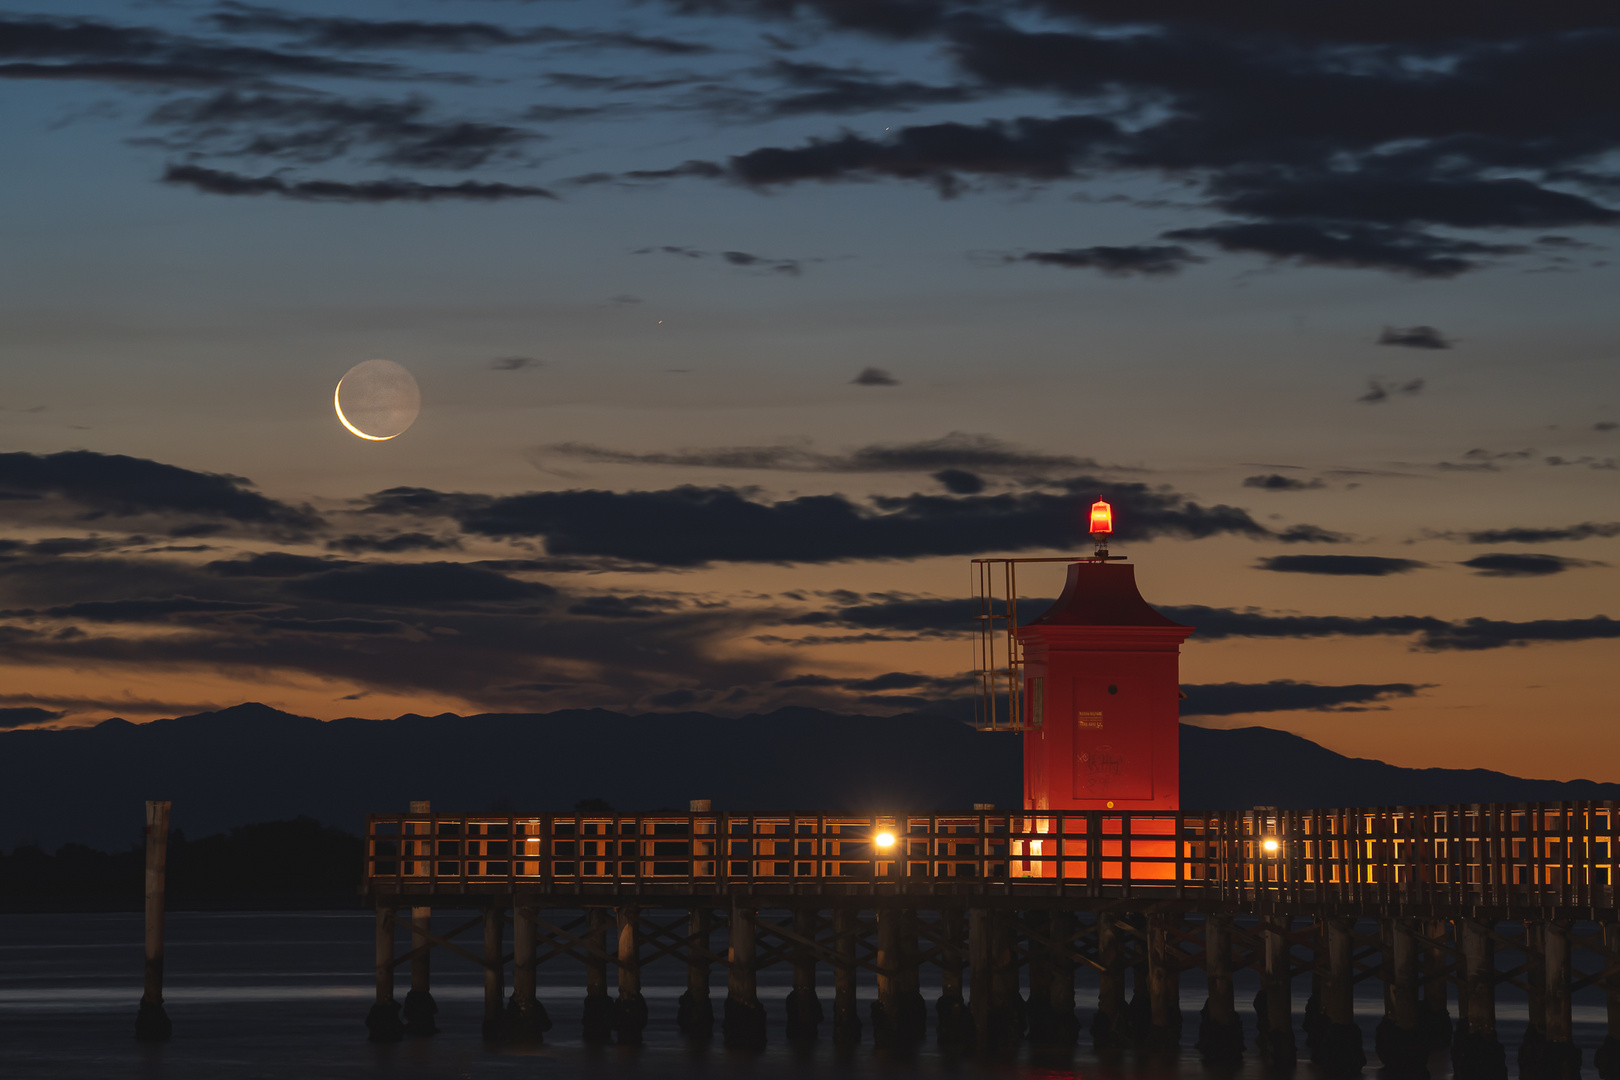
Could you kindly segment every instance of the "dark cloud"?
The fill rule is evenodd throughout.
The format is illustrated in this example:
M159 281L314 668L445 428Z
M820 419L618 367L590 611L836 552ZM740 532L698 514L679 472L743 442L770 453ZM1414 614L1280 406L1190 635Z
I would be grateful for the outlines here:
M1499 577L1543 577L1564 572L1568 569L1601 565L1590 561L1545 554L1492 553L1467 560L1461 563L1482 576Z
M1281 639L1311 639L1333 637L1385 637L1410 639L1414 649L1429 651L1475 651L1532 644L1620 638L1620 621L1603 616L1518 622L1478 619L1448 620L1432 616L1386 616L1278 615L1256 610L1161 604L1155 608L1170 619L1194 627L1193 643L1234 638ZM829 607L782 618L782 626L853 629L861 633L846 640L874 642L966 637L973 632L980 605L973 598L947 599L892 593L859 594L840 593ZM1038 614L1054 601L1044 598L1020 597L1020 613ZM793 644L791 639L774 637L773 643ZM814 643L831 643L838 639L821 637Z
M1432 350L1451 349L1455 343L1439 330L1426 324L1403 328L1385 327L1379 337L1377 343L1382 346L1393 346Z
M887 80L857 67L833 67L817 63L776 58L760 73L779 80L797 92L771 98L763 111L778 116L809 114L848 114L884 110L905 110L924 105L951 104L969 101L979 96L974 88L958 85L935 86L908 80Z
M1085 507L1101 493L1114 504L1116 541L1237 535L1288 542L1335 542L1345 538L1310 525L1275 531L1255 521L1246 510L1223 505L1206 507L1166 488L1106 482L1082 477L1062 482L1067 491L961 496L938 495L874 496L861 503L840 495L806 496L771 503L736 488L687 486L661 491L552 491L502 497L442 493L419 489L394 489L371 496L367 513L444 516L456 520L465 533L493 538L543 538L549 555L615 558L662 566L695 566L713 562L814 562L972 554L988 551L1086 548Z
M1283 555L1264 558L1258 563L1258 568L1271 571L1340 576L1388 576L1427 567L1427 563L1409 559L1366 556L1334 555Z
M274 578L300 577L356 565L350 561L308 556L284 552L269 552L235 559L210 562L205 565L205 570L223 577Z
M236 196L274 195L299 201L354 203L373 203L453 201L486 202L533 198L556 199L555 195L543 188L491 182L463 181L453 184L426 184L406 179L354 182L323 180L288 181L279 176L252 177L193 165L169 165L162 178L165 183L190 187L209 194Z
M652 618L683 607L679 599L641 595L622 595L606 594L586 597L566 608L568 614L596 618L623 619L627 618L640 619Z
M1306 480L1274 473L1246 477L1242 482L1243 487L1271 491L1293 491L1321 489L1326 485L1319 479Z
M1359 403L1378 404L1389 400L1395 395L1414 396L1422 392L1426 384L1424 378L1416 378L1403 383L1387 383L1377 379L1369 379L1368 390L1356 399Z
M1606 432L1613 431L1620 428L1620 423L1609 421L1603 421L1592 424L1593 431Z
M872 444L841 453L822 453L800 446L767 446L690 449L673 452L636 453L576 443L551 444L542 448L542 452L602 463L843 473L920 472L933 473L944 468L1000 475L1045 474L1067 470L1108 468L1092 459L1036 452L981 434L953 432L939 438L899 444Z
M282 158L306 163L325 162L365 147L371 151L364 159L372 163L413 168L472 170L496 161L517 158L522 150L542 136L511 125L431 118L432 105L418 96L404 100L347 100L326 95L253 93L226 90L213 95L165 102L147 120L170 131L159 143L169 150L234 157Z
M978 179L1040 184L1084 175L1154 173L1202 192L1206 206L1228 220L1165 232L1162 238L1313 266L1382 270L1420 278L1449 278L1531 250L1528 245L1446 232L1620 224L1620 211L1579 191L1617 186L1607 157L1620 147L1620 135L1600 103L1620 88L1612 58L1620 38L1614 19L1594 11L1560 20L1503 18L1482 39L1468 36L1486 20L1430 19L1429 34L1408 35L1394 10L1382 7L1361 29L1383 24L1386 32L1351 36L1297 32L1302 20L1269 12L1256 19L1224 19L1183 8L1137 18L1116 10L1108 20L1133 24L1099 31L1084 0L1032 0L1075 29L1024 29L1007 21L1012 5L970 0L934 5L848 5L829 0L692 0L680 9L787 18L812 12L834 26L888 37L941 39L968 94L1043 93L1088 110L1061 116L911 126L874 138L848 131L790 147L765 147L705 166L708 174L764 190L795 183L893 179L926 182L950 198Z
M247 4L228 3L208 18L220 30L235 33L270 33L290 36L310 45L337 50L386 49L471 50L526 44L554 44L581 47L630 49L665 55L695 55L713 52L709 46L660 37L546 26L511 28L486 22L446 22L411 20L378 21L345 17L301 15Z
M730 265L742 268L764 270L774 273L797 277L801 274L803 265L807 261L819 262L819 259L780 258L733 250L721 251L709 251L677 245L661 245L634 249L631 254L645 254L660 253L688 259L718 258Z
M1535 543L1582 540L1593 538L1611 538L1620 536L1620 522L1599 523L1595 522L1586 522L1566 527L1526 527L1480 530L1460 533L1437 533L1439 537L1453 539L1460 537L1470 544Z
M34 707L0 707L0 729L13 729L42 723L58 719L66 715L66 711L55 711Z
M544 361L532 357L522 356L507 356L491 360L489 365L493 370L512 371L530 369L544 366Z
M1485 265L1483 257L1517 254L1525 250L1522 246L1468 241L1414 230L1336 222L1287 222L1231 222L1213 226L1172 230L1162 234L1166 239L1209 243L1228 252L1259 254L1276 261L1291 261L1303 265L1347 269L1380 269L1419 278L1450 278Z
M288 586L293 593L310 598L346 604L385 607L414 607L547 600L557 592L552 587L520 580L491 570L455 563L427 563L423 564L372 564L327 571Z
M198 472L139 458L86 451L69 451L54 454L0 453L0 491L26 497L0 504L31 514L49 510L46 506L26 504L62 500L80 509L76 517L190 516L219 519L274 532L302 534L323 524L309 508L295 508L252 491L250 482L238 476Z
M321 56L236 46L226 46L173 35L154 28L135 27L82 18L0 17L0 78L106 81L160 87L189 87L250 82L268 76L395 77L404 73L393 65L357 62Z
M1184 696L1180 710L1182 717L1223 716L1282 711L1355 712L1388 708L1388 700L1414 697L1425 685L1401 683L1375 684L1324 685L1290 680L1276 680L1265 683L1186 684L1181 687Z
M327 541L327 550L342 551L352 554L375 553L398 553L412 551L436 551L455 550L460 548L459 540L454 537L445 538L419 532L410 532L382 536L358 534L350 534Z
M899 380L886 370L874 367L866 367L851 380L853 385L890 387L899 385Z
M986 484L982 477L969 471L958 469L945 469L933 474L933 478L939 481L951 494L962 495L978 495L985 490Z
M1207 261L1181 246L1099 246L1030 252L1003 257L1006 262L1028 262L1071 269L1080 268L1095 269L1111 276L1165 276L1177 273L1187 264Z

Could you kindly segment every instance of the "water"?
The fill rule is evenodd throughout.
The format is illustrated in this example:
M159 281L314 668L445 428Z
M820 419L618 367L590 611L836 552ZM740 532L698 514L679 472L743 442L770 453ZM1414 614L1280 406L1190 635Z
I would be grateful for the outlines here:
M784 1024L788 968L762 970L759 993L771 1017L771 1044L761 1055L727 1051L718 1042L697 1049L683 1042L673 1020L686 969L665 959L644 968L644 993L652 1013L644 1047L585 1048L578 1037L583 969L567 959L541 966L539 996L556 1024L541 1047L488 1046L481 1040L482 988L480 968L442 949L434 951L434 988L441 1034L387 1046L368 1043L363 1021L374 994L371 969L373 918L369 912L170 913L165 1000L176 1031L171 1043L153 1046L135 1042L132 1029L142 984L141 916L137 914L0 915L0 1076L8 1080L100 1080L129 1077L145 1080L314 1080L367 1077L383 1080L476 1080L505 1077L992 1077L1015 1080L1077 1075L1098 1080L1261 1080L1264 1073L1253 1049L1236 1072L1208 1070L1192 1048L1204 990L1196 971L1183 975L1184 1045L1178 1058L1153 1058L1127 1053L1101 1061L1087 1045L1053 1056L1028 1049L987 1062L941 1051L930 1037L908 1058L875 1051L869 1038L848 1053L835 1050L828 1036L803 1052L785 1043ZM1575 1036L1587 1064L1605 1032L1601 994L1587 990L1576 997ZM1527 1017L1522 994L1506 986L1499 991L1499 1033L1512 1059ZM1357 1017L1371 1058L1373 1028L1382 1012L1381 989L1375 979L1358 985ZM1254 1047L1253 973L1237 976L1249 1047ZM1082 1022L1088 1024L1096 994L1094 981L1082 974L1078 989ZM1450 1076L1448 1058L1438 1053L1430 1064L1434 1080ZM938 976L925 968L924 993L932 1008ZM831 1012L830 974L823 969L822 1003ZM716 969L716 1012L724 998L724 972ZM876 991L869 981L862 985L863 1016ZM1302 1059L1297 1077L1315 1080L1318 1071ZM1590 971L1595 957L1578 953L1577 966ZM1306 1003L1302 992L1295 1000L1296 1025ZM448 915L435 926L443 933L456 916ZM401 970L398 995L402 1001L408 977Z

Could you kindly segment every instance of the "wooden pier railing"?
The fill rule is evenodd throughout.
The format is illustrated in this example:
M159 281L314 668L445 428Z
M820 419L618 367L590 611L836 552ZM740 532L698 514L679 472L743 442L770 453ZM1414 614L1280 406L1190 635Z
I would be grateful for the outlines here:
M524 815L377 814L369 816L365 878L368 893L462 894L518 892L566 897L606 892L648 895L717 892L870 894L874 889L940 895L974 895L1171 898L1265 910L1469 909L1614 910L1619 821L1613 801L1207 813L1040 812L878 815L729 813L657 814L579 813Z

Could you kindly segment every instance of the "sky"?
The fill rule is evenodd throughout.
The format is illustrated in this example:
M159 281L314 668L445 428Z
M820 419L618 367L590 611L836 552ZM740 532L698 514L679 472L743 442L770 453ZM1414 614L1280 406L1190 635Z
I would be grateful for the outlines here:
M1620 560L1620 272L1613 260L1620 201L1620 18L1608 4L1193 3L1188 0L373 0L342 5L69 0L0 14L0 727L153 719L256 700L313 717L599 708L744 714L793 704L872 714L962 708L972 686L970 558L1088 554L1084 508L1106 497L1146 598L1198 631L1183 650L1184 718L1200 725L1284 727L1342 752L1412 766L1483 767L1537 777L1620 780L1617 564ZM344 372L370 358L402 364L420 384L420 417L395 440L356 439L335 418L331 393ZM1026 605L1057 595L1062 570L1042 563L1020 573Z

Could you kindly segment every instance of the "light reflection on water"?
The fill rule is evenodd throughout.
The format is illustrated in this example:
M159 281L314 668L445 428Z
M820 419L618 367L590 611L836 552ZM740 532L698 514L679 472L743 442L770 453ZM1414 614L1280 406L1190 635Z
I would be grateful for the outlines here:
M0 1076L8 1080L106 1080L128 1076L146 1080L319 1080L360 1077L388 1080L479 1080L486 1077L736 1077L775 1076L1033 1078L1078 1076L1093 1080L1262 1080L1266 1075L1252 1050L1238 1071L1207 1069L1192 1048L1204 989L1196 971L1182 976L1183 1044L1179 1057L1119 1054L1100 1059L1085 1041L1071 1053L1030 1050L986 1061L938 1049L932 1035L911 1056L899 1057L875 1051L868 1039L848 1052L833 1048L829 1035L805 1051L786 1044L782 1004L789 987L786 966L761 971L759 993L772 1017L771 1045L759 1055L687 1045L674 1027L675 1002L684 988L685 967L665 959L646 966L643 987L653 1015L642 1047L586 1048L578 1038L583 971L570 960L541 967L539 995L556 1024L543 1047L488 1046L479 1037L482 1006L481 969L442 950L432 958L441 1035L391 1046L369 1045L362 1022L372 997L372 915L362 912L170 913L165 999L177 1034L166 1046L142 1046L131 1037L142 969L140 914L0 915ZM1577 995L1575 1034L1588 1062L1604 1034L1605 1011L1598 990ZM1498 997L1499 1032L1512 1060L1527 1016L1522 993L1504 986ZM1370 1057L1373 1027L1382 1013L1382 987L1372 978L1359 984L1356 1010ZM1253 974L1241 971L1236 980L1250 1047L1254 1046ZM1076 983L1082 1023L1088 1023L1097 992L1093 977L1083 972ZM1308 979L1295 981L1296 1041L1305 1054L1296 1020L1303 1015ZM1449 1060L1440 1053L1430 1063L1433 1080L1450 1076ZM937 994L937 973L924 969L924 995L931 1002ZM717 966L713 988L717 1013L724 997L724 971ZM832 976L823 966L821 996L830 1014ZM1320 1080L1317 1071L1302 1059L1298 1080ZM859 996L875 1000L875 988L865 972ZM408 978L401 969L397 993L402 1000ZM1376 1062L1363 1075L1376 1077Z

